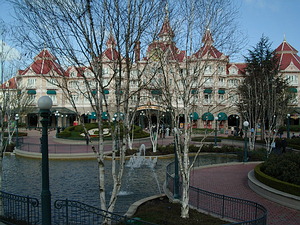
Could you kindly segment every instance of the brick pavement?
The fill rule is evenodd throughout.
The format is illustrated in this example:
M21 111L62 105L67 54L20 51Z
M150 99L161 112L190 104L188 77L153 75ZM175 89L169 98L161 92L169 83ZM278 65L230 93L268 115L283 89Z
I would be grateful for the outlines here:
M202 189L221 194L253 201L258 203L264 206L268 211L268 225L300 225L300 211L283 206L279 204L266 199L257 194L249 188L247 181L247 174L255 167L256 163L248 163L246 164L229 165L212 167L201 168L195 169L192 173L191 185Z

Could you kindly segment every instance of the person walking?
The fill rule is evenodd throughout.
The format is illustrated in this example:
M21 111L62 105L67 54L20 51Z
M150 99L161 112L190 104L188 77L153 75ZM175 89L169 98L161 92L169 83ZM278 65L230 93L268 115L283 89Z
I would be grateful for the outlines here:
M282 152L283 153L285 153L286 152L287 142L285 138L283 138L281 142Z

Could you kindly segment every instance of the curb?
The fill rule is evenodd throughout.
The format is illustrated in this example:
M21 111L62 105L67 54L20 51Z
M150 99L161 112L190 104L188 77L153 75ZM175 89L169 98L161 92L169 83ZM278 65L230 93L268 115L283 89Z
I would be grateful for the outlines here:
M251 170L248 174L248 184L251 189L258 194L263 197L267 199L280 204L291 208L294 209L300 210L300 197L293 195L277 190L262 183L256 179L254 174L254 170Z
M136 212L138 207L146 202L154 199L159 198L166 196L165 194L159 194L157 195L151 196L137 201L132 204L129 208L128 211L123 215L127 217L132 217Z

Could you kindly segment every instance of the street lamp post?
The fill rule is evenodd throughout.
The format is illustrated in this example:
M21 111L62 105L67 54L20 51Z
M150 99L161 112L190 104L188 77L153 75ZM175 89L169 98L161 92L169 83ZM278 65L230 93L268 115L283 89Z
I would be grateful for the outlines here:
M218 117L215 117L215 135L214 142L214 146L217 146L217 125Z
M18 128L19 114L17 114L15 115L16 127L16 148L20 147L19 146L19 141L18 132Z
M287 139L290 139L290 114L287 114Z
M244 121L243 125L244 125L245 132L244 143L244 160L242 161L246 162L248 161L247 158L247 140L248 142L247 138L247 134L249 123L248 121Z
M38 101L38 106L40 110L40 114L43 119L41 120L42 128L41 146L42 156L42 190L41 194L42 216L42 224L45 225L50 225L51 223L51 194L49 188L49 169L48 148L48 129L49 117L51 114L52 101L50 97L46 96L42 96Z
M60 115L61 114L57 111L55 112L56 122L56 138L59 132L59 131L58 128L59 130L58 125L58 119Z
M63 122L64 118L63 120L64 115L61 115L61 117L62 121L61 119L62 127L62 132L64 129L64 120Z

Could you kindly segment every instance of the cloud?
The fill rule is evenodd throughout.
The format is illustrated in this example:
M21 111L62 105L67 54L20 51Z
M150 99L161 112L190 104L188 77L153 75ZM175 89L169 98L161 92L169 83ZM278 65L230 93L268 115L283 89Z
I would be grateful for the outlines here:
M271 10L273 12L278 12L280 9L280 3L282 3L285 1L277 0L244 0L246 4L251 5L253 7L266 10Z
M0 41L0 60L9 61L16 60L20 59L20 54L18 50L10 46L5 42L1 40Z

